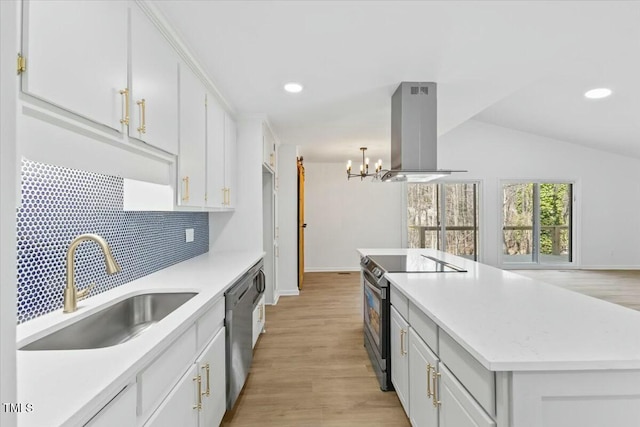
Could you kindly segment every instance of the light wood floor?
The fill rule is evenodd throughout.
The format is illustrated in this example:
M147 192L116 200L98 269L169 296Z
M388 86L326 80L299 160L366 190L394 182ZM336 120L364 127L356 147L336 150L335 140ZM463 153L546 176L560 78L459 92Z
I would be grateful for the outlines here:
M252 367L246 383L233 411L226 413L222 426L345 426L387 426L410 426L395 392L381 392L363 344L362 319L360 313L360 296L359 273L307 273L300 297L282 297L276 306L266 306L266 330L257 343Z
M591 296L636 310L640 310L640 270L514 270L513 272Z

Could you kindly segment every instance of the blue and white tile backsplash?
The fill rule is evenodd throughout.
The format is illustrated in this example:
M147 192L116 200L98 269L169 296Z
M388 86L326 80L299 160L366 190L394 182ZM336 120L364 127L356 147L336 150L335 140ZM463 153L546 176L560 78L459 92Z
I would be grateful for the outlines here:
M105 238L123 271L111 276L106 274L103 255L98 245L92 242L84 243L77 248L75 259L75 278L79 288L96 283L90 295L95 295L190 258L209 251L208 213L195 212L123 212L123 178L115 177L23 160L22 165L22 205L17 211L17 276L18 324L58 309L62 309L66 266L65 257L68 245L77 236L84 233L95 233ZM194 243L185 243L185 228L194 228L195 239Z

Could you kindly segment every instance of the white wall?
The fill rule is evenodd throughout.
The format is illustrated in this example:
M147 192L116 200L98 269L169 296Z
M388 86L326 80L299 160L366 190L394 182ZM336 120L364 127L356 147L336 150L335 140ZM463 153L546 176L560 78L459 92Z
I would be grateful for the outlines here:
M278 267L278 295L298 295L298 269L297 204L297 147L292 145L279 145L278 150L278 195L277 202L278 206L277 213L279 229L278 245L279 249L279 256L276 260Z
M306 181L305 186L305 221L308 225L305 234L305 271L342 271L359 269L359 258L356 252L356 248L371 248L400 247L402 232L402 184L372 182L371 177L361 181L357 178L347 181L345 163L319 163L305 162ZM356 164L353 169L358 169Z
M17 95L19 79L16 75L16 63L10 59L15 57L18 50L18 30L17 26L19 6L18 2L0 1L0 26L2 30L0 41L0 77L0 86L2 94L0 100L0 237L0 310L0 402L5 403L16 402L16 239L16 169ZM15 414L5 412L0 407L0 425L10 427L17 425Z
M501 245L500 234L501 180L510 179L534 180L539 179L558 179L575 181L576 198L577 236L574 246L577 253L577 265L586 268L640 268L640 160L582 147L577 145L534 135L476 121L469 121L440 138L438 146L439 168L465 169L470 172L457 174L454 179L479 179L481 183L481 261L497 266Z
M237 124L237 190L232 189L232 193L237 194L235 212L215 213L209 213L210 239L210 251L263 250L263 244L262 173L262 160L263 156L262 135L262 118L241 118Z

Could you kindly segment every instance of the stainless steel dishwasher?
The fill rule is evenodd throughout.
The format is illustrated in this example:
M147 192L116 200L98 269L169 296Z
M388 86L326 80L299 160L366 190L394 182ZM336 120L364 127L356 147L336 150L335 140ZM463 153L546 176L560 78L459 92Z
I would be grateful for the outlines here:
M253 310L265 287L263 268L263 261L261 260L239 279L225 294L225 305L226 311L225 315L226 337L226 364L227 376L226 387L227 409L232 409L241 391L251 366L253 356L252 341L252 335L253 321L252 316Z

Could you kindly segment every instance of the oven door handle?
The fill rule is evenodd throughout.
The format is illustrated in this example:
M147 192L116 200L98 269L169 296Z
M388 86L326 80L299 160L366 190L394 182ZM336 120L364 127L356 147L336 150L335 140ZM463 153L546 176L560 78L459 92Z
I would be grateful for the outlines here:
M374 287L379 291L376 293L380 294L379 288L373 284L376 284L377 282L376 278L370 273L366 270L362 270L363 276L364 274L365 282Z
M387 298L383 289L377 287L365 279L364 282L365 285L371 290L375 293L382 299Z

